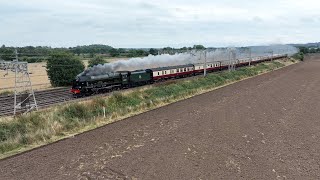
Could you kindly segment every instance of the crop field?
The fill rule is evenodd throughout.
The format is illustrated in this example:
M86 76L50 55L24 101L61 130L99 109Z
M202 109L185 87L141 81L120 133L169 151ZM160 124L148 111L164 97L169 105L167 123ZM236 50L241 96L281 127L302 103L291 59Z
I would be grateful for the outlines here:
M43 62L39 63L29 63L28 65L31 81L35 90L46 89L51 88L50 80L49 79L47 75L46 68L46 62ZM15 82L15 75L13 72L9 72L9 74L5 76L3 76L7 73L4 71L0 71L0 93L3 92L9 92L14 90ZM106 61L111 62L117 61L122 59L123 60L129 59L127 58L107 58ZM90 59L85 59L81 60L83 61L86 67L87 67L89 60Z
M32 63L28 65L31 81L35 89L40 89L49 88L50 86L50 82L48 78L45 65L47 64L44 62L40 63ZM3 76L7 73L4 71L0 71L0 91L9 90L9 91L14 89L11 89L14 87L15 83L15 76L14 72L9 72L9 74L5 76Z

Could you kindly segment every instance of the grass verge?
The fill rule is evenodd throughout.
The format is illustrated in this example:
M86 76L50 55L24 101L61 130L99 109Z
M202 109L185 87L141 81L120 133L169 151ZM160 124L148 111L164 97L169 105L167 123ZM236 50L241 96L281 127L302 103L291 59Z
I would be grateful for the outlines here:
M9 90L3 90L5 91L0 91L0 96L5 96L14 94L14 92Z
M280 68L290 64L296 63L298 61L293 60L285 62L277 61L259 64L255 66L239 68L237 71L230 72L226 71L210 74L206 77L197 77L175 82L169 81L163 84L146 87L125 92L115 92L110 96L103 98L96 98L92 100L84 102L72 103L66 105L53 107L48 109L13 118L0 118L0 158L2 158L55 141L104 125L115 122L122 119L181 100L197 95L201 94L237 81Z

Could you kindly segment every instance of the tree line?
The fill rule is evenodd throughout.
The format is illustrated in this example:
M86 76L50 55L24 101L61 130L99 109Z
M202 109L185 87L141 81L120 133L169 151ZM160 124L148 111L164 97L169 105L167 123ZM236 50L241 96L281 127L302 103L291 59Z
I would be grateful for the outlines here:
M83 58L93 58L98 55L105 57L127 57L125 58L149 56L149 54L154 55L166 53L171 54L185 52L194 49L200 50L206 48L202 45L195 45L192 47L174 48L170 47L158 48L146 48L142 49L140 48L136 49L128 48L114 48L108 45L95 44L93 45L88 45L80 46L65 48L54 48L47 46L37 46L15 47L7 47L3 44L0 48L0 60L11 60L15 58L15 50L17 50L20 61L26 61L30 63L46 61L51 54L65 52L63 53L68 53L76 55Z
M300 52L304 54L311 53L319 53L320 51L320 47L312 47L300 46L298 47L300 51Z

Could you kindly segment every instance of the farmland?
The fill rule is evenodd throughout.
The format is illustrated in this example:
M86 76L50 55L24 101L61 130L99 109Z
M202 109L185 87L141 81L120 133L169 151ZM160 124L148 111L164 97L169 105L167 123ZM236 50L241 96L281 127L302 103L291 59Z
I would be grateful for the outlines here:
M318 75L319 57L308 57L305 62L294 65L269 73L249 79L185 100L102 127L45 147L1 161L0 165L6 167L1 170L1 178L25 178L40 179L44 177L51 179L68 179L72 178L95 179L106 177L113 179L171 179L242 179L271 179L299 179L303 177L315 180L319 175L317 162L319 158L317 138L319 130L318 120L319 114L316 109L319 103L318 89L319 85ZM146 96L132 96L128 94L113 96L120 101L119 106L128 98L132 99L130 106L136 105L135 98L140 99ZM174 84L168 84L171 88L161 88L164 93L175 94L173 90L179 88ZM129 110L135 111L134 106L119 113L125 113ZM227 73L224 77L234 77ZM268 66L258 66L263 69ZM73 112L69 107L68 112Z

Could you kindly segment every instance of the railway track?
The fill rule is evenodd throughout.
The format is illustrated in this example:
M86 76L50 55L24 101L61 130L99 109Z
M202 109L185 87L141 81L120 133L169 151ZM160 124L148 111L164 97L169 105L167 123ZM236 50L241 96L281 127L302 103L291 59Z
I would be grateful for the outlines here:
M54 105L70 101L70 100L74 100L69 91L70 88L56 88L58 89L54 89L39 91L35 91L35 94L37 102L38 108L41 109ZM0 96L0 116L10 116L14 115L14 97L13 95L9 95L7 96ZM21 114L21 113L25 112L25 109L20 109L22 110L17 110L17 114ZM31 104L32 103L34 101L30 100Z
M55 89L39 91L35 91L35 95L37 103L39 109L43 109L47 108L51 106L62 104L69 102L72 102L83 101L98 97L102 97L109 96L112 92L105 93L93 95L91 96L79 98L73 98L73 97L70 92L70 88L58 88L60 89ZM0 96L0 117L11 116L15 115L14 114L14 97L13 95L9 95L7 96ZM120 90L121 92L125 91L138 88L141 88L141 86L133 88ZM21 110L17 110L17 114L21 114L25 112L24 108Z

